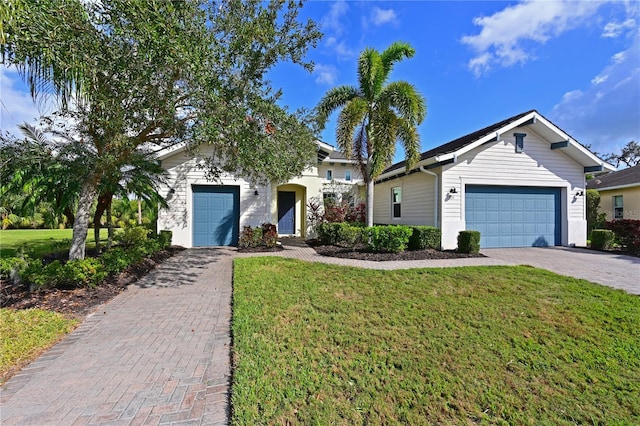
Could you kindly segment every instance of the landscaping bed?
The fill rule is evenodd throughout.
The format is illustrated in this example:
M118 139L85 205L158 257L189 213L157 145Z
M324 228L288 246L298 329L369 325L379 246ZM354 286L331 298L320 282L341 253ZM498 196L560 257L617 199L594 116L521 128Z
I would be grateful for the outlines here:
M362 260L377 261L425 260L432 259L449 259L479 257L486 257L479 253L475 254L471 253L462 253L451 250L445 250L443 251L429 248L420 250L409 250L397 253L380 253L367 250L365 246L357 246L353 249L330 245L324 245L315 240L311 240L307 242L317 253L323 256Z
M34 308L57 312L74 318L81 319L89 313L94 307L110 300L165 260L185 249L178 246L173 246L156 253L140 262L130 266L117 275L109 277L100 284L94 287L87 287L63 289L59 288L43 289L32 291L25 285L13 285L7 280L0 280L1 307L15 309L30 309Z

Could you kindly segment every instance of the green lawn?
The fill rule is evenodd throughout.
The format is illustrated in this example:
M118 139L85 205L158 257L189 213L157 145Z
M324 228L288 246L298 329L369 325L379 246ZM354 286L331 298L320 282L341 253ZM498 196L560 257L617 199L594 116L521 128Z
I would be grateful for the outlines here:
M34 309L24 310L0 309L0 383L2 383L12 374L27 363L34 359L68 333L75 327L78 321L67 318L60 314L52 312Z
M640 297L530 267L478 267L392 271L375 271L268 257L236 259L234 266L234 282L232 424L500 424L640 424Z
M72 237L72 229L21 229L19 230L0 230L0 256L5 257L14 256L24 249L25 253L31 253L32 257L40 257L46 254L57 251L65 251L69 249L69 244ZM87 235L87 248L95 248L93 233L92 228ZM101 229L101 241L107 239L107 229Z

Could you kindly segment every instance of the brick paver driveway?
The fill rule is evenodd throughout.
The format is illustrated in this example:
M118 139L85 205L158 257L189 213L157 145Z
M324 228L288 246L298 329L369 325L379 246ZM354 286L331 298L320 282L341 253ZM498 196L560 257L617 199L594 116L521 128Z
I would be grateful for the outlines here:
M5 425L164 424L226 424L228 415L228 395L230 372L230 331L233 251L225 249L190 249L178 254L99 309L68 337L3 385L1 391L0 424Z
M612 254L584 249L560 247L536 248L524 248L484 249L480 251L487 256L507 263L528 265L549 270L558 274L580 278L615 288L624 290L632 294L640 294L640 258L616 254Z

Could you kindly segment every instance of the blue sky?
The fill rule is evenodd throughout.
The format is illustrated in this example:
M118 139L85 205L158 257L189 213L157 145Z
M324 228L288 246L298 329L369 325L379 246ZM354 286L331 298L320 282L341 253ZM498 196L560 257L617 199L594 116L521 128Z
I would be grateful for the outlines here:
M325 36L307 57L317 65L313 74L290 64L281 64L269 74L274 86L283 89L281 103L295 109L300 107L313 108L327 90L338 85L356 85L356 66L358 54L367 46L382 50L395 41L408 41L416 50L416 56L396 64L390 80L408 80L425 96L428 107L427 117L419 129L423 151L524 111L535 109L582 143L601 153L615 152L631 140L640 141L640 1L524 1L520 2L446 1L310 1L303 7L302 18L311 18L320 23ZM31 120L47 106L33 104L14 70L1 69L0 81L1 111L1 129L15 132L15 124ZM327 143L335 144L335 114L320 137ZM398 151L396 161L404 158Z

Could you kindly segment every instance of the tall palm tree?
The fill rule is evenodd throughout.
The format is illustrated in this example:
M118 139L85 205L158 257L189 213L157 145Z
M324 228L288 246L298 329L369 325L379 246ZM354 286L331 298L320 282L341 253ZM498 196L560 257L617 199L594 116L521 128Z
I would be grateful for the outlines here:
M381 53L369 47L360 53L357 70L359 87L349 86L339 86L327 92L317 107L318 120L322 129L325 125L331 113L340 109L336 132L336 142L346 157L352 160L359 169L367 188L366 206L367 214L367 226L373 226L373 185L375 180L392 161L395 153L395 147L397 140L401 143L405 152L407 170L414 166L419 156L420 139L416 128L426 117L426 104L423 97L412 84L405 81L387 83L388 78L394 64L404 58L411 58L416 51L407 43L395 42Z

